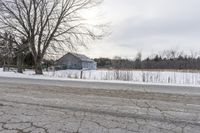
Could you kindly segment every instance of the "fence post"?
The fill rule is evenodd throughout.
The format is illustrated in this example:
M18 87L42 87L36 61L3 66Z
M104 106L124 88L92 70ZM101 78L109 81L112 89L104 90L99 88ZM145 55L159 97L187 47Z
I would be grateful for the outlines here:
M81 70L80 79L84 78L83 77L83 70Z

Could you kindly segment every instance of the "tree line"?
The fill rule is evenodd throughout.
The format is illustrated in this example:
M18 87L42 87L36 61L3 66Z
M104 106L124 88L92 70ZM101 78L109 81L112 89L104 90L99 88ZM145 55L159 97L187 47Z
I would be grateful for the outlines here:
M186 69L199 70L200 68L200 56L198 56L198 53L184 54L183 52L179 52L174 50L169 50L165 51L160 54L156 54L146 58L142 60L141 52L140 54L139 52L136 58L132 60L128 59L123 59L119 57L113 59L105 58L96 58L95 61L97 62L98 68L107 69L181 69Z
M184 69L199 70L200 68L200 56L196 53L192 52L191 54L184 54L183 52L179 52L174 50L168 50L166 51L165 51L160 54L156 54L148 57L142 60L142 54L138 53L135 59L124 59L120 57L115 57L114 59L106 58L98 58L94 59L97 63L97 67L100 69L152 69L180 69L178 70ZM0 67L1 67L9 69L9 66L17 66L19 72L23 71L24 68L33 68L34 66L34 58L30 52L25 48L23 52L17 52L19 51L16 46L14 51L13 49L12 51L13 47L6 47L2 49L1 48L2 52L0 52ZM43 68L47 68L51 66L54 66L55 61L45 59L47 60L43 60L42 65ZM2 43L6 43L1 41L0 42L0 46L2 46ZM8 44L9 40L6 44Z

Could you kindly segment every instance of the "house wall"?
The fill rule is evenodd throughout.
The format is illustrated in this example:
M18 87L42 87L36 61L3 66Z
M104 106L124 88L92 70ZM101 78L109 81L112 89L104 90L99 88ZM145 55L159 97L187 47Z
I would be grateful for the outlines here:
M82 69L82 64L81 60L80 60L72 55L70 54L68 54L62 58L58 61L57 60L57 65L58 65L66 69Z
M82 62L82 67L83 69L96 70L97 68L97 63L95 62Z

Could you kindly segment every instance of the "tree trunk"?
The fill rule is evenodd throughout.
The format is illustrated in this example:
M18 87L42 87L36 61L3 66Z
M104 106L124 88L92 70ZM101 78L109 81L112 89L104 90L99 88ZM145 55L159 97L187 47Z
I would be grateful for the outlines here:
M23 54L22 53L18 53L17 56L17 72L19 73L23 73Z
M10 57L8 57L7 62L7 68L9 72L10 70L10 61L11 61Z
M6 60L5 62L6 59L4 57L3 62L3 70L5 73L6 69Z
M38 75L42 75L43 73L42 69L42 65L41 60L38 60L38 58L35 62L35 74Z

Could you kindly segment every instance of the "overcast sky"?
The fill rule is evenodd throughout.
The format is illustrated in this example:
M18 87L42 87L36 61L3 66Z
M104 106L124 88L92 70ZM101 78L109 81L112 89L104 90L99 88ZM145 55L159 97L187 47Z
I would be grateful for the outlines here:
M80 50L81 53L88 54L91 58L98 57L107 57L111 58L115 56L121 56L125 58L134 58L137 52L142 52L144 57L163 50L174 49L183 50L187 52L193 50L195 51L200 50L200 0L105 0L101 8L99 8L102 15L104 19L111 23L111 28L112 34L108 37L101 41L95 42L89 46L89 49L85 50Z

